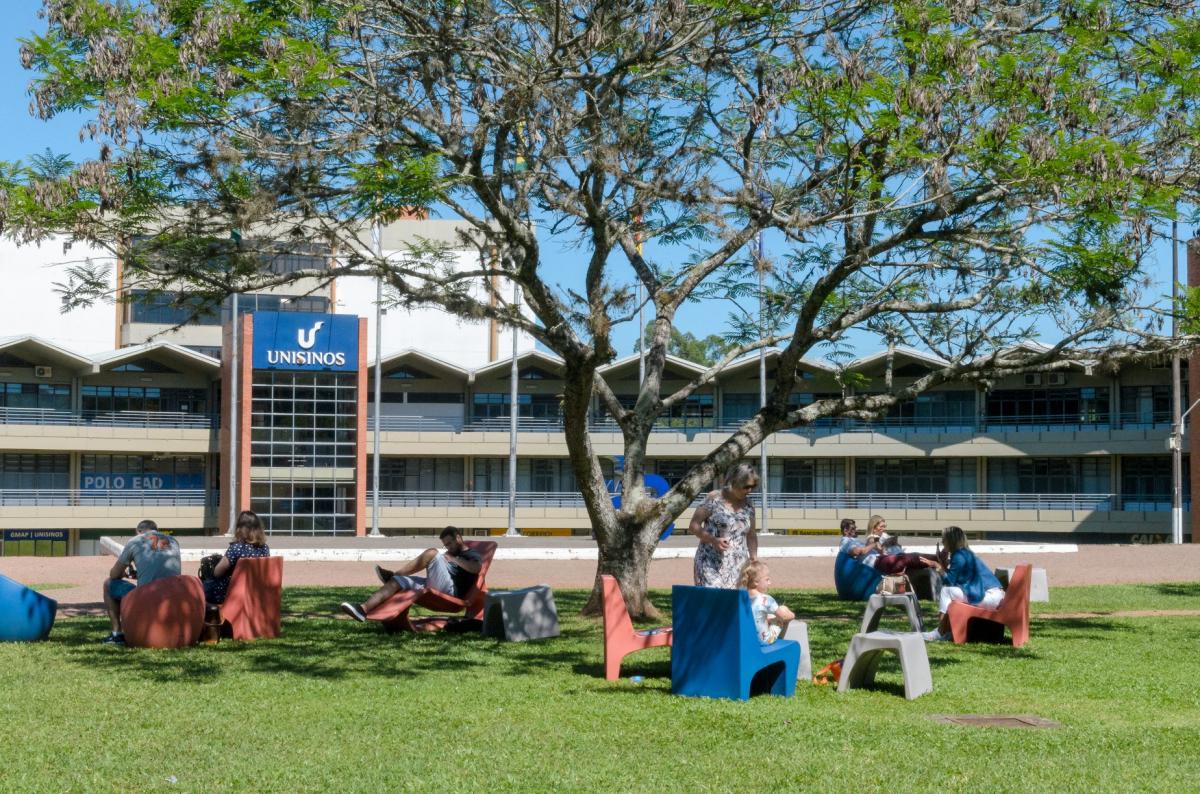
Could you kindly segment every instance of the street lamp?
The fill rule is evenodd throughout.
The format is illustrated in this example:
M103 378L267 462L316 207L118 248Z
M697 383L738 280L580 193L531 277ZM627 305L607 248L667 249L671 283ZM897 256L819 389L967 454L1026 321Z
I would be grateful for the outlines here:
M1189 413L1200 404L1200 399L1196 399L1179 418L1172 423L1172 428L1168 441L1168 448L1171 450L1174 462L1172 475L1172 543L1181 544L1183 535L1182 500L1182 446L1183 422Z

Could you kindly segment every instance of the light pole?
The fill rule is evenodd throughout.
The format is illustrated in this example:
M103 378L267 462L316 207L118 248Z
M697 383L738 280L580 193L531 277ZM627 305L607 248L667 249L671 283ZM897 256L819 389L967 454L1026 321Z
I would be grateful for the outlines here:
M377 276L377 285L375 323L375 364L373 401L374 405L373 462L372 485L372 528L369 537L383 537L380 528L380 494L381 456L381 384L382 380L381 363L381 331L383 284L382 271ZM381 264L383 259L382 238L382 227L377 217L373 224L372 233L375 254Z
M1182 543L1182 487L1181 464L1173 467L1173 504L1172 515L1173 543ZM1172 452L1173 458L1181 461L1183 428L1183 421L1200 403L1200 399L1196 399L1182 414L1179 418L1172 423L1172 428L1168 441L1168 446Z
M239 307L238 292L232 294L232 333L230 369L230 391L229 430L230 436L229 459L229 522L225 536L230 538L234 535L236 519L239 510L237 493L238 427L238 401L239 387L238 368L239 346Z
M512 331L512 357L510 369L510 437L508 491L508 522L505 535L509 537L520 536L515 521L517 476L516 471L517 455L518 412L518 326L514 323ZM516 312L520 312L520 286L514 282L513 306Z
M765 434L760 444L760 482L762 498L762 520L758 530L759 535L771 535L768 519L769 487L769 479L767 439ZM765 317L765 269L763 232L759 231L757 243L757 260L759 299L759 317L760 333L764 339L767 335L767 327ZM766 350L764 346L759 349L760 408L766 407Z

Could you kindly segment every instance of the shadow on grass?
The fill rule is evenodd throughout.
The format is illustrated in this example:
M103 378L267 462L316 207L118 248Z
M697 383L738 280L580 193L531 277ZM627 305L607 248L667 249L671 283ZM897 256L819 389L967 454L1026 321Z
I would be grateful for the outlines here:
M1161 583L1147 586L1154 592L1158 594L1171 597L1192 598L1200 597L1200 582L1177 582L1175 583Z
M1137 632L1135 625L1106 618L1088 617L1058 618L1045 620L1033 619L1030 625L1030 636L1032 641L1038 638L1071 640L1083 638L1098 639L1109 638L1115 634L1132 634Z

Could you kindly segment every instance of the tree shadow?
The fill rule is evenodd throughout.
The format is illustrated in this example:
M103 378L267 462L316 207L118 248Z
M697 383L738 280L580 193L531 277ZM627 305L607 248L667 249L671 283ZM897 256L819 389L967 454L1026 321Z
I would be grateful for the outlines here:
M1180 598L1200 598L1200 582L1175 582L1171 583L1160 583L1148 586L1155 592L1164 596Z

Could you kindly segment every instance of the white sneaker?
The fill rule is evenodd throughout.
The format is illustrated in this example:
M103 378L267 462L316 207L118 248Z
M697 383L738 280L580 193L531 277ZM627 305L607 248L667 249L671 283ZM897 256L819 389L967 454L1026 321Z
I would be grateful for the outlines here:
M935 642L944 641L949 638L945 635L941 634L938 630L935 629L930 631L924 632L922 634L923 639L928 642Z
M339 605L342 611L357 621L361 622L365 622L366 618L360 607L349 602L343 602Z

